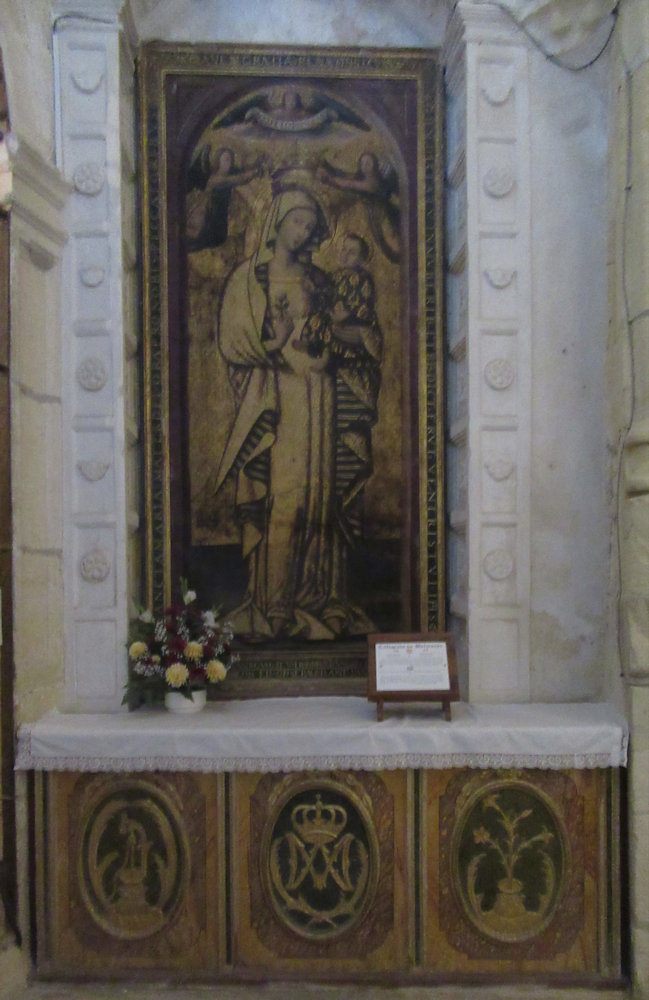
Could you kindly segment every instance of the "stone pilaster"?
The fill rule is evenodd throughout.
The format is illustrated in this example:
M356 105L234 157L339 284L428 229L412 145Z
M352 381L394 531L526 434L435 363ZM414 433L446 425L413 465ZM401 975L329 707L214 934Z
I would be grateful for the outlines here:
M461 650L468 646L464 669L468 674L468 695L472 701L526 701L530 693L530 409L531 392L530 181L527 40L510 19L493 5L459 2L449 32L447 49L448 107L448 272L449 411L450 555L451 614Z
M135 197L134 54L123 0L63 2L55 5L54 32L57 161L72 187L69 216L70 239L65 258L62 357L63 387L62 423L64 444L63 492L66 698L67 706L92 710L113 710L120 704L126 669L124 647L133 581L128 575L129 557L137 527L137 297Z

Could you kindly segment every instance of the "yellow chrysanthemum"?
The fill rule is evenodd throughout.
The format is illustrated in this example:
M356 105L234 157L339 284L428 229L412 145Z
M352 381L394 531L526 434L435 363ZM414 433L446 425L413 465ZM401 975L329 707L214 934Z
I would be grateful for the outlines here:
M201 643L194 641L189 641L185 647L184 654L187 659L194 660L200 660L203 654L203 647Z
M142 641L137 641L132 643L129 649L129 655L131 659L136 660L146 654L148 650L148 647L146 643Z
M215 659L208 662L206 669L206 674L208 681L215 682L224 680L227 674L227 671L223 663L219 660Z
M166 682L172 687L176 688L180 687L187 682L189 675L187 668L184 664L177 662L166 669L165 676Z

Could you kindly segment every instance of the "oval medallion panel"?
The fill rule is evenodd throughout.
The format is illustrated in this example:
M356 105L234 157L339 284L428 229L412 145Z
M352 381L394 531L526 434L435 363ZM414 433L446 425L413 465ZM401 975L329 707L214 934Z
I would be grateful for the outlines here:
M294 933L312 940L327 940L345 933L361 919L375 895L378 876L378 843L374 826L363 802L348 789L334 783L319 783L305 786L282 799L271 813L264 829L261 854L262 877L267 894L278 919Z
M493 782L471 797L460 815L455 829L452 853L454 880L466 916L483 935L504 942L523 941L539 934L552 919L562 898L564 883L569 866L567 837L550 800L537 789L523 782Z
M189 870L188 851L181 818L175 803L155 785L144 780L130 779L113 785L110 791L99 794L90 805L83 820L78 872L81 895L93 920L113 937L130 940L147 937L161 930L174 916L185 891Z

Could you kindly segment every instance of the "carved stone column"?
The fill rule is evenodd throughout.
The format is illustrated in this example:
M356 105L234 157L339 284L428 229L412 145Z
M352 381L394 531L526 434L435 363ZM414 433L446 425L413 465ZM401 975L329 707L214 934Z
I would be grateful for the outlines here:
M54 31L57 161L73 187L69 216L70 239L66 259L62 349L64 465L64 565L66 701L69 706L93 710L107 710L119 707L125 675L125 644L129 601L136 591L128 573L129 553L137 527L137 308L133 33L123 0L55 1Z

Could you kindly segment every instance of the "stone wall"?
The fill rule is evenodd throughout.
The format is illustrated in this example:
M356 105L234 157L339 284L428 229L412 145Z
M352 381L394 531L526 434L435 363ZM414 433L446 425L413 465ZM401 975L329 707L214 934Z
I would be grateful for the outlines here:
M613 123L610 146L611 186L610 209L611 268L609 281L611 318L607 372L617 478L619 486L616 547L621 575L619 644L631 720L630 817L631 913L634 984L638 996L649 997L649 530L649 182L649 125L646 113L649 102L649 7L641 0L630 0L622 5L614 43L614 71L612 77Z

